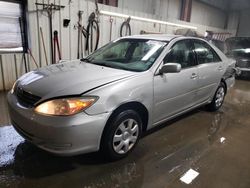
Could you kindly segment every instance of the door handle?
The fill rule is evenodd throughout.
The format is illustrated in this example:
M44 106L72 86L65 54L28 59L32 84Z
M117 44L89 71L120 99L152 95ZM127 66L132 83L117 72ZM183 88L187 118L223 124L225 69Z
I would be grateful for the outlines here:
M192 73L191 77L189 78L193 79L196 79L198 77L196 73Z
M218 68L219 71L222 71L223 69L222 65L221 67L220 65Z

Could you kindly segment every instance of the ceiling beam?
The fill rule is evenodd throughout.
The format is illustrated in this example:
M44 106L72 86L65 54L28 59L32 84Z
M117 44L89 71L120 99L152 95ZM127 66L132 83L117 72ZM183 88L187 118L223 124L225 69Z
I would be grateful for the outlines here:
M250 9L250 1L248 0L230 0L230 10L243 10Z
M212 7L220 9L224 11L228 11L228 10L230 6L229 7L230 1L228 0L197 0L205 4L212 6Z

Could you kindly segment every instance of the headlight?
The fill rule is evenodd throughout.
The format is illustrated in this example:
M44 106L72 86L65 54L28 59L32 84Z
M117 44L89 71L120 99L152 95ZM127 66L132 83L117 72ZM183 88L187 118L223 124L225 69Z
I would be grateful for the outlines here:
M17 81L15 81L12 87L10 92L12 93L10 94L13 94L17 83Z
M96 97L84 97L82 98L67 98L51 100L43 103L39 105L35 108L35 112L42 114L47 115L64 116L73 115L82 111L88 108L94 103L95 103L98 98Z

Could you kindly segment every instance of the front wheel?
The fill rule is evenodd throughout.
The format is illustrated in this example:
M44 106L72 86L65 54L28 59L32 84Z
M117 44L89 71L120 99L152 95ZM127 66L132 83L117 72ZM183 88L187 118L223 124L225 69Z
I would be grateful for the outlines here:
M217 89L213 99L211 103L207 106L210 111L217 111L222 105L223 104L226 92L226 88L225 84L221 82Z
M102 151L109 160L117 160L127 156L134 148L136 145L141 135L142 126L142 122L140 116L135 111L131 110L126 110L122 112L121 112L109 121L109 123L106 128L103 136L101 149Z

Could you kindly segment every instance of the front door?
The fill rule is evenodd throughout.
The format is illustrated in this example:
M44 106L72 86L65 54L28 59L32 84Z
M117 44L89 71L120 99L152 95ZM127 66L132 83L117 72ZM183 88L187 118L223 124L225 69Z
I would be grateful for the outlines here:
M192 48L191 41L187 39L179 41L174 44L169 52L164 59L163 63L179 63L182 67L181 72L177 73L168 73L160 75L156 75L154 78L154 123L157 123L163 120L196 104L196 94L198 82L198 71L195 57Z

